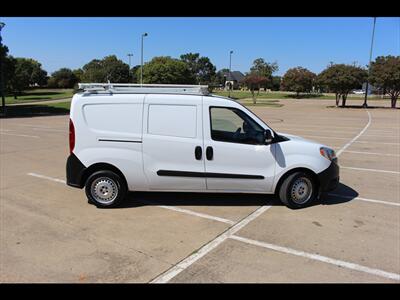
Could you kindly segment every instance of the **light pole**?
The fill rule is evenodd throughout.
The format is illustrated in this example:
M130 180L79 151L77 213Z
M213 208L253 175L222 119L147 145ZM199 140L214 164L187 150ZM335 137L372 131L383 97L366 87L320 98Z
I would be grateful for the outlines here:
M229 80L232 81L231 70L231 63L232 55L233 51L231 49L230 53L230 57L229 70ZM231 94L231 90L232 86L230 84L229 89L229 96L228 96L229 98Z
M4 92L4 83L3 64L3 55L1 52L0 57L0 78L1 84L0 88L1 90L2 104L2 108L4 116L6 115L5 99ZM1 22L0 23L0 49L3 49L2 48L2 40L1 33L2 29L5 25L5 23ZM1 51L3 50L0 50Z
M142 86L143 83L143 43L144 37L148 36L147 32L146 34L145 32L143 35L142 33L141 40L141 75L140 82Z
M366 81L366 85L365 96L363 106L365 109L368 105L367 104L367 99L369 83L369 79L371 63L372 55L373 46L374 36L376 20L376 17L374 17L373 28L371 43L370 53L368 69L368 76Z
M131 57L134 55L130 53L127 54L129 61L129 77L131 77ZM131 81L131 78L130 79Z

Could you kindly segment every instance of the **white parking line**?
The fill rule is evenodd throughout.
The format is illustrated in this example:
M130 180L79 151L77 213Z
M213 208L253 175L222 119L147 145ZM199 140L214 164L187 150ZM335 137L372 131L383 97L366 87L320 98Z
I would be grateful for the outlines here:
M371 141L355 141L355 143L373 144L389 145L400 145L400 143L393 143L387 142Z
M302 135L300 136L307 137L323 138L332 139L336 139L347 140L350 138L338 137L323 136L317 135Z
M151 201L147 201L139 200L147 204L150 204L155 205L158 207L166 209L183 213L199 217L216 221L221 222L232 225L236 223L234 221L223 218L217 217L202 213L180 208L181 207L169 206L161 205L158 203Z
M364 128L352 139L340 149L337 153L337 157L341 155L341 153L345 150L353 143L367 130L371 123L371 116L368 110L366 110L368 115L368 122Z
M252 213L233 226L217 237L206 244L197 251L191 255L187 257L174 266L152 280L151 279L150 283L166 283L183 271L195 262L204 256L223 242L250 222L256 218L272 206L262 206Z
M379 153L375 152L370 152L354 151L346 150L342 152L353 153L360 154L371 155L388 156L398 156L396 157L400 156L400 155L394 154Z
M50 177L43 175L35 173L27 173L27 175L39 178L48 180L60 183L64 183L65 185L66 181L61 179Z
M26 127L42 128L45 129L55 129L52 127L42 125L26 124L17 124L15 125ZM60 129L61 131L61 128Z
M50 128L45 128L37 127L39 128L34 127L31 129L38 131L52 131L63 132L67 132L67 130L56 129Z
M18 134L6 133L2 131L0 131L0 134L4 135L15 136L25 137L34 138L41 138L38 136L28 135Z
M278 129L276 130L279 132L283 131L306 132L319 132L324 133L324 132L329 133L342 134L340 133L347 134L351 134L354 132L344 131L338 131L334 129L336 128L326 130L324 129L301 129L298 127L294 127L296 128ZM366 134L363 136L370 137L388 137L399 138L399 136L397 135L391 135L373 134ZM346 137L349 138L351 137Z
M237 236L233 235L229 238L249 244L280 252L294 255L310 259L315 260L345 268L354 270L390 279L396 280L400 280L400 274L388 272L378 269L371 268L353 263L335 259L320 255L297 250L268 243L259 241Z
M385 173L400 174L400 172L396 171L382 170L378 169L374 169L362 168L350 167L340 166L340 168L345 169L347 169L363 171L380 172Z
M338 137L325 136L315 135L300 135L303 137L318 138L331 139L348 140L348 138ZM354 141L354 143L359 143L376 144L393 145L400 145L400 143L381 142L379 142L381 141Z
M351 196L342 195L333 193L328 193L328 195L343 198L357 200L362 201L375 203L388 205L395 206L400 206L400 203L398 203L386 201L371 199L359 197L355 197L355 198Z
M161 208L175 211L195 216L220 222L226 223L232 225L236 223L234 221L218 217L212 216L207 214L195 212L190 210L184 209L178 207L170 206L159 205L159 203L152 202L148 201L144 201L140 200L142 202L149 204L153 204L158 207ZM27 175L43 179L49 180L54 182L66 184L66 181L61 179L56 178L43 175L35 173L27 173Z

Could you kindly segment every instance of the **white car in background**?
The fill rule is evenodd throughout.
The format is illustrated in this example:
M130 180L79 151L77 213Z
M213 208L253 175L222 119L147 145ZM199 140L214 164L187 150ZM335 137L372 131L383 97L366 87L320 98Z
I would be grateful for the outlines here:
M361 90L353 90L352 93L355 94L359 95L364 94L365 94L365 91Z
M248 109L232 99L209 94L207 86L147 85L117 84L79 84L83 91L74 95L71 103L69 136L70 152L66 165L67 185L85 189L89 201L100 207L110 207L118 205L129 191L200 192L233 193L253 193L276 194L285 205L292 208L301 208L309 205L324 191L335 189L339 181L339 168L334 150L324 145L295 136L276 132Z

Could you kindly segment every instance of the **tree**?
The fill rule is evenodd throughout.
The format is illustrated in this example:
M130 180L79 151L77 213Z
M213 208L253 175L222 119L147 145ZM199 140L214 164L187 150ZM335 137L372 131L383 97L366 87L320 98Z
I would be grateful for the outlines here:
M396 103L398 98L400 94L400 56L390 56L380 56L376 58L374 62L371 63L370 74L370 79L371 84L380 89L384 93L388 93L391 98L391 107L396 109Z
M319 74L316 81L316 84L323 89L326 89L330 91L335 93L336 99L336 106L340 106L339 105L340 98L342 98L342 107L345 107L348 94L351 90L360 88L367 78L367 71L358 66L352 65L339 64L335 64L331 63L328 67Z
M14 77L16 64L16 59L8 54L8 47L4 45L1 45L0 50L0 63L2 64L3 72L3 78L4 82L3 83L4 89L4 93L10 92L10 84L13 77Z
M212 80L216 73L216 67L213 65L208 57L200 57L199 53L188 53L180 56L180 59L187 64L190 71L195 79L197 84L209 84Z
M114 55L109 55L100 60L98 59L94 59L88 63L83 66L82 70L83 70L81 78L82 82L105 82L128 83L130 78L129 71L129 65L120 60Z
M307 93L311 92L316 76L317 75L303 67L293 68L288 70L285 74L282 79L281 85L281 89L287 91L292 91L296 92L296 97L298 98L300 93Z
M180 60L172 58L168 56L161 56L159 57L155 57L149 62L144 64L143 69L143 83L166 84L191 84L195 83L195 79L188 66L186 63ZM139 79L140 73L140 68L139 68L136 75Z
M140 75L140 69L141 65L135 65L137 66L133 66L130 71L131 75L131 82L136 83L138 83L140 80L138 76L139 73Z
M52 73L52 74L48 82L48 86L50 87L63 88L73 88L76 83L80 81L78 78L71 69L66 68L62 68Z
M279 91L280 89L282 77L280 76L272 76L272 81L270 85L271 90L275 91Z
M22 91L30 87L35 85L42 86L47 84L47 72L41 68L41 64L34 59L26 58L15 58L15 68L14 75L10 80L9 87L14 94L14 98L17 99L17 95L21 94Z
M256 75L264 77L267 79L263 85L266 90L267 86L272 84L272 74L277 71L279 70L278 66L276 62L272 63L264 62L266 61L262 58L258 58L253 61L253 65L250 69L250 73L256 74Z
M80 67L79 69L76 69L72 71L72 72L77 79L79 83L80 82L82 81L83 71Z
M265 85L268 80L265 76L261 76L255 73L250 73L252 72L248 73L242 81L242 83L246 85L250 90L252 94L253 102L253 104L256 104L256 98L258 96L261 86ZM255 90L257 90L257 96L255 94Z

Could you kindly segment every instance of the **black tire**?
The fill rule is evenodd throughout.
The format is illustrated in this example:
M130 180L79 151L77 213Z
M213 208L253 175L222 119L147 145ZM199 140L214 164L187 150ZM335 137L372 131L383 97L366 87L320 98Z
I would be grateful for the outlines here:
M86 181L85 186L85 190L88 200L99 208L109 208L118 206L124 199L127 192L127 188L125 183L123 179L118 175L111 171L105 170L103 171L98 171L90 175Z
M313 177L309 174L305 172L296 172L292 174L285 178L279 190L279 197L283 204L290 208L294 209L303 208L308 206L316 200L318 194L317 187L316 183ZM303 195L299 195L305 198L298 197L300 198L295 197L302 191L301 188L303 188ZM311 186L311 191L306 189L310 188L307 186ZM304 190L308 191L304 194Z

